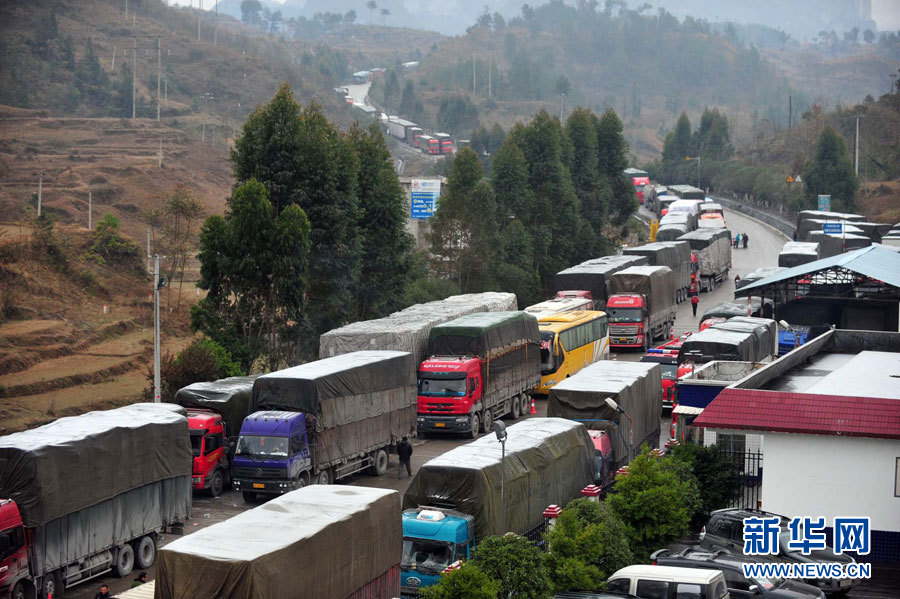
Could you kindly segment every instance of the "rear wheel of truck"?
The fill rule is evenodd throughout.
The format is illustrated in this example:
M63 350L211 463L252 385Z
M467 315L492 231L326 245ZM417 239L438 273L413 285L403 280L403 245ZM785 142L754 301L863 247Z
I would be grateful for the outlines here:
M134 551L131 545L126 544L119 549L116 556L115 565L115 571L118 577L127 577L133 570L135 559Z
M43 581L42 590L42 597L47 597L62 598L64 594L64 590L61 573L58 571L46 575Z
M384 449L380 449L373 453L373 465L369 467L368 472L370 475L377 476L382 476L387 472L388 468L389 458L387 453Z
M530 409L529 396L524 393L520 395L521 405L521 414L526 415L530 413Z
M493 419L493 415L490 408L486 408L483 412L481 422L481 428L482 432L487 433L491 431L491 427Z
M468 434L469 437L473 439L477 438L480 426L480 420L478 414L470 414L470 428Z
M511 401L512 405L511 410L512 419L516 420L521 417L522 413L522 404L521 397L517 395L513 397Z
M27 599L29 595L28 591L31 590L26 588L26 583L22 581L18 581L15 585L12 591L11 599ZM33 596L33 593L29 594Z
M155 540L150 534L141 538L134 546L136 563L141 570L145 570L151 567L155 561L156 555L156 544Z
M219 496L223 491L225 484L225 477L223 472L221 469L217 469L213 474L210 482L210 486L207 490L207 494L214 498Z
M318 473L315 483L319 485L328 485L333 483L333 480L330 469L324 469Z
M245 491L241 493L245 503L254 503L257 498L257 493L253 492Z

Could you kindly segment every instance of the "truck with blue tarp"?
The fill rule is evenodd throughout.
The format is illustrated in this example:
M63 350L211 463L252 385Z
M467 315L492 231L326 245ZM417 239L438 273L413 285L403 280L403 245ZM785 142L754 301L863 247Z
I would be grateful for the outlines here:
M512 532L526 536L540 535L544 509L553 504L563 506L580 495L582 489L598 479L595 450L585 425L561 418L532 418L506 428L505 457L501 445L493 435L483 437L448 452L425 463L414 476L403 498L403 549L401 563L403 596L417 596L419 588L435 584L445 568L456 561L469 557L477 543L488 537Z
M416 383L411 353L395 351L360 351L328 358L260 376L254 381L251 407L254 411L244 420L235 451L233 467L233 487L243 493L244 500L251 501L258 495L280 495L312 483L325 484L361 471L380 476L387 470L389 450L402 438L416 435Z

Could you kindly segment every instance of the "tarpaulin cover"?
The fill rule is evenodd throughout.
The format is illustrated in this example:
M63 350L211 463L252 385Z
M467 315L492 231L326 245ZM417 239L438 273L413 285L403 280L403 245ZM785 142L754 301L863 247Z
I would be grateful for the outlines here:
M862 235L870 238L874 242L880 242L883 236L887 235L892 228L892 225L879 223L870 222L854 221L852 224L853 227L860 230Z
M540 333L536 318L529 313L518 311L512 312L487 312L468 315L440 325L433 327L430 334L428 352L430 356L478 356L484 358L492 358L500 355L512 348L527 344L540 345Z
M252 410L279 410L308 413L315 416L317 424L317 462L320 467L388 445L395 439L414 434L416 427L416 386L415 369L410 353L393 351L360 351L328 358L260 376L253 386Z
M720 218L705 218L698 221L698 229L704 229L721 230L726 229L726 225L724 219Z
M839 221L823 219L810 219L802 221L800 230L798 228L798 239L802 241L810 241L809 236L814 231L821 231L825 223L841 222L843 231L845 233L861 234L864 231L848 221Z
M208 409L220 414L225 422L227 436L234 436L239 433L242 422L250 412L253 384L258 375L239 377L231 377L210 382L200 382L189 385L179 390L174 397L174 402L184 407Z
M839 221L843 220L850 221L865 221L865 217L861 215L846 213L819 211L817 210L807 210L798 212L796 219L797 230L801 229L803 221L814 219L830 221Z
M413 370L426 356L429 333L432 327L470 313L515 310L517 306L515 294L509 293L487 292L483 293L452 296L442 300L413 305L384 318L353 323L327 332L320 337L319 355L324 358L362 350L390 350L410 352L413 356Z
M591 292L594 302L605 303L608 296L607 291L607 282L611 274L632 266L645 265L649 263L645 256L607 256L601 258L590 260L556 273L554 280L554 291L575 290L586 290Z
M679 363L690 361L696 364L708 362L714 360L739 361L751 361L755 343L752 333L743 332L725 331L711 327L693 335L683 343L679 352Z
M752 271L746 275L737 283L736 288L740 288L760 280L776 274L785 269L782 267L761 267Z
M740 302L722 302L714 306L705 310L702 315L701 322L709 318L720 317L727 319L740 316L747 316L748 312L748 304Z
M873 240L865 236L851 233L839 234L826 234L821 231L812 231L809 236L809 240L820 244L822 257L830 257L844 252L870 246Z
M620 294L644 294L648 299L650 316L670 310L674 312L676 301L676 288L674 275L671 269L665 266L636 266L614 273L609 281L609 295Z
M656 238L657 241L675 241L685 234L689 231L689 227L683 224L673 224L660 226L657 231Z
M623 254L632 255L647 256L649 266L667 266L673 271L676 281L676 288L687 288L690 284L690 261L691 249L689 243L682 241L653 242L640 246L623 249Z
M819 244L814 242L792 242L786 242L778 257L778 266L787 268L815 261L820 258L819 251Z
M582 489L596 480L595 450L585 427L578 423L557 418L532 418L507 427L506 456L501 460L501 445L492 434L453 449L425 463L416 473L403 497L403 509L427 506L450 508L474 516L476 540L512 531L521 534L541 523L543 511L551 504L563 506L579 496ZM503 479L505 510L501 510L501 478ZM501 512L505 512L505 528L501 524Z
M692 250L698 254L699 262L699 271L701 276L714 276L723 273L731 267L731 254L732 248L730 232L726 229L699 229L680 236L677 240L689 242Z
M617 467L627 463L628 449L623 438L628 439L631 435L630 425L626 417L606 404L606 398L612 398L632 418L634 447L636 452L645 441L652 447L657 447L659 438L662 381L660 366L654 363L609 361L598 361L559 383L550 389L547 408L549 416L579 420L600 420L606 422L585 422L590 429L609 430ZM612 431L616 426L621 434Z
M660 219L659 224L660 226L664 226L676 224L683 224L693 229L694 221L690 213L684 212L672 212L670 207L670 211Z
M156 599L256 599L309 597L342 599L399 565L402 547L400 496L396 491L345 485L312 485L277 497L260 506L175 540L159 550ZM400 596L398 588L383 597Z
M150 403L62 418L41 427L0 437L0 497L13 499L19 505L26 527L37 527L61 517L105 501L127 491L159 481L191 474L192 457L187 418L167 408Z
M191 516L192 498L192 486L190 474L180 476L155 482L126 491L110 499L55 519L34 529L33 572L39 574L53 571L87 557L134 540L152 532L159 532L163 527L177 523L184 523Z
M777 354L777 326L774 320L744 316L739 316L713 326L716 330L753 333L753 352L749 357L749 361L758 361Z

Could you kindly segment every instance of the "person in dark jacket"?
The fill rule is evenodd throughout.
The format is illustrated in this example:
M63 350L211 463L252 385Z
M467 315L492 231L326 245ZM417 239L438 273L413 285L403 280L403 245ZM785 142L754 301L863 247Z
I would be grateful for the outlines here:
M147 582L147 572L141 572L134 580L132 583L132 588L143 585Z
M744 232L741 237L741 241L742 243L743 249L747 249L748 245L748 235Z
M402 478L403 467L405 466L406 470L410 477L412 476L411 469L411 458L413 451L411 444L408 441L406 437L403 437L401 441L397 445L397 449L399 458L398 479Z
M111 599L112 595L110 594L108 585L104 584L100 584L99 592L95 594L95 599Z

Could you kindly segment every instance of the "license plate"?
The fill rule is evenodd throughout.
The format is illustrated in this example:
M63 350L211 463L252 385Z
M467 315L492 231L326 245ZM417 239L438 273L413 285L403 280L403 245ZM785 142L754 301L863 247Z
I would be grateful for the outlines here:
M627 339L625 338L619 338L618 341L619 343L623 343L627 342Z
M262 483L253 483L252 486L253 488L258 489L264 489L265 487L266 486Z
M434 423L436 428L441 428L445 427L445 423L441 422Z

